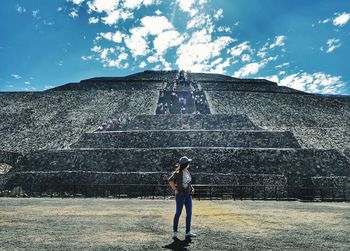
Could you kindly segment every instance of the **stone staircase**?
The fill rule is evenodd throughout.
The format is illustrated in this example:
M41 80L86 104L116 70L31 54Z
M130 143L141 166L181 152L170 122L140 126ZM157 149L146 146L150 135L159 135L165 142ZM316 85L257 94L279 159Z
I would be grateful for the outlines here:
M248 185L264 185L269 186L278 185L299 186L303 185L306 179L317 176L350 176L350 165L346 158L335 150L301 149L293 134L287 131L266 131L254 125L246 115L212 115L167 115L137 116L125 131L85 133L70 149L58 150L39 150L21 157L16 165L15 173L8 183L9 185L19 183L41 183L69 184L82 185L97 183L139 183L166 184L166 178L174 168L175 163L183 154L192 158L191 171L197 183ZM191 128L179 130L183 123L188 123Z

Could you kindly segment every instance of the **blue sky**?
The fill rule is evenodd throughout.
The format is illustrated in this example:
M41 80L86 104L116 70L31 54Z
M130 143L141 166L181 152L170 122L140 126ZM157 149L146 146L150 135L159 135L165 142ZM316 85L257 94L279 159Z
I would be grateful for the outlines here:
M350 57L350 1L342 0L169 0L3 0L0 12L0 61L0 91L39 91L67 83L98 76L121 76L145 70L156 69L182 69L194 72L210 72L221 73L240 78L266 78L287 86L311 93L338 94L350 94L350 68L347 62Z

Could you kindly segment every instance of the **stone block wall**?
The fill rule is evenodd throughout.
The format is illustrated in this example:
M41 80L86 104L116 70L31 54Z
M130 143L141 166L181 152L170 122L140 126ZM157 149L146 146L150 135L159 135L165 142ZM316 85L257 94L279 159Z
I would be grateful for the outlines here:
M20 153L6 151L0 150L0 163L4 163L9 165L14 167L18 159L21 155Z
M315 197L328 198L341 198L350 199L350 177L348 176L323 177L319 177L312 177L312 184L317 188L321 188L316 190L315 191Z
M46 150L34 152L29 155L22 157L16 168L16 172L27 171L67 171L71 170L82 171L119 172L169 172L173 169L176 162L181 156L186 155L194 160L190 167L192 172L215 173L265 174L284 175L288 178L288 185L302 185L301 179L314 176L350 176L350 166L348 160L337 151L333 150L293 149L286 150L280 149L249 149L227 148L156 148L154 149L102 149L70 150Z
M162 82L158 81L151 80L147 80L139 81L123 79L115 80L107 78L103 78L99 79L84 80L79 83L70 83L45 91L49 93L53 91L79 91L100 90L123 91L145 91L160 90L162 87Z
M293 95L277 93L261 93L239 92L207 92L209 102L212 113L219 114L245 114L256 124L267 130L290 130L298 140L301 147L306 148L338 149L342 151L349 145L350 139L349 131L350 125L350 103L346 102L341 98L311 95Z
M218 74L197 73L187 73L187 75L188 79L192 80L203 81L229 81L238 80L234 78L226 75Z
M72 145L71 148L146 148L189 147L235 147L258 148L299 148L298 143L291 132L253 131L187 131L183 130L175 131L163 131L135 131L113 132L100 132L84 134L80 140L75 144Z
M248 92L260 92L277 93L281 93L298 94L303 93L303 92L293 89L286 87L279 86L275 83L271 82L261 82L257 81L239 80L240 81L226 82L200 82L201 87L206 91L225 91Z
M143 115L135 117L128 127L128 130L180 130L185 126L186 129L193 130L259 130L260 128L252 123L248 117L244 115L227 115L223 114L211 115L205 115L199 114L195 115L191 114L187 114L185 115L161 115L151 116Z
M158 90L146 91L105 91L93 90L91 91L68 91L24 93L0 93L0 116L2 119L0 125L0 149L5 151L28 152L32 150L45 149L54 149L63 148L77 141L83 133L95 131L99 125L103 122L114 117L116 113L127 113L131 117L142 114L154 114L156 109L156 104L158 97Z

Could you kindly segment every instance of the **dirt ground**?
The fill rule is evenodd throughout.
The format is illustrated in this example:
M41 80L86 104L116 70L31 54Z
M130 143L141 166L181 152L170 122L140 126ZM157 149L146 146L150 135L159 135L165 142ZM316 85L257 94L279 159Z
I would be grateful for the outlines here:
M192 230L199 235L195 238L185 240L184 233L185 209L180 220L180 233L179 240L172 240L172 223L175 207L175 200L107 199L15 198L0 198L0 250L180 250L330 250L350 250L350 203L314 203L270 201L203 201L193 200L194 209L193 213Z

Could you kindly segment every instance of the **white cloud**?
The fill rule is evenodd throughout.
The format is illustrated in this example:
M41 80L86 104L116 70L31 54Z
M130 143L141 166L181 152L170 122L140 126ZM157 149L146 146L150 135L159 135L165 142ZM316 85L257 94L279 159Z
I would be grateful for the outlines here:
M269 50L272 50L278 47L282 47L286 45L285 44L286 36L280 35L281 36L276 36L273 43L265 43L263 47L258 50L257 56L263 59L264 59L268 56ZM285 49L282 49L282 53L284 50Z
M189 41L186 43L181 44L177 51L177 55L178 57L176 62L178 66L182 69L190 70L195 71L210 71L210 62L215 58L220 55L222 50L226 48L231 43L235 40L230 37L223 36L213 40L211 36L205 28L201 30L193 33Z
M93 56L91 55L87 56L83 56L80 58L84 61L88 61L93 59Z
M95 45L92 49L91 47L91 51L96 52L100 52L101 50L101 46L99 46Z
M248 52L252 53L253 51L248 41L246 41L242 43L238 45L237 45L230 49L230 53L233 57L237 57L242 55L241 54L245 51L249 51Z
M130 50L133 56L133 57L144 56L148 54L150 50L149 49L148 43L146 39L148 32L146 28L142 27L138 27L130 30L131 34L130 36L126 36L125 39L125 43L126 45Z
M14 79L18 79L17 80L22 78L20 75L16 74L11 74L11 78L12 76Z
M109 50L110 49L106 48L102 50L100 54L100 58L103 60L107 58L109 51Z
M219 26L217 30L220 32L227 32L228 33L232 32L231 28L227 26Z
M30 85L31 83L29 81L25 81L24 84L26 85Z
M144 61L142 61L139 66L139 68L145 68L147 65L148 64Z
M100 33L101 36L106 39L110 41L112 41L116 43L121 43L123 39L126 36L119 31L114 32L116 33L109 32L105 33Z
M333 52L333 51L341 46L341 43L339 39L331 38L333 39L329 39L327 42L327 44L328 48L326 52L329 53Z
M223 9L218 9L214 15L214 17L216 20L220 20L218 19L223 18Z
M37 10L33 10L32 12L32 16L37 19L40 19L40 16L38 15L40 11L38 8Z
M124 7L126 8L133 9L137 8L137 9L141 7L143 0L126 0L124 3Z
M125 36L125 45L129 48L131 52L134 57L141 56L146 56L150 52L149 45L148 36L150 35L159 36L154 41L155 49L161 53L165 52L167 48L165 48L166 45L170 46L174 46L178 44L181 39L179 37L179 33L173 30L173 25L169 22L167 18L163 16L146 16L141 19L142 26L134 28L130 30L131 36ZM172 36L176 40L170 41L162 33L167 31L172 31L165 34ZM162 41L158 38L161 37Z
M268 48L266 44L265 46L264 46L258 51L257 56L261 58L265 58L266 57L268 52Z
M89 20L89 24L95 24L99 22L99 18L95 17L90 17Z
M134 9L139 9L142 5L147 6L155 4L159 4L160 0L125 0L124 5L125 8Z
M90 11L95 11L99 13L106 12L108 13L114 11L117 6L118 6L119 2L119 0L95 0L87 2Z
M217 64L213 70L213 71L210 72L221 74L226 74L226 68L230 66L231 62L231 59L229 58L227 58L224 62Z
M78 11L75 9L73 9L70 13L69 15L73 18L78 17Z
M347 13L343 12L345 13L339 14L335 19L334 17L333 24L333 25L342 27L343 26L347 24L349 22L350 18L350 13Z
M88 9L88 13L91 14L94 12L96 12L100 14L104 14L105 16L99 18L105 24L111 26L117 24L121 20L125 20L133 18L133 10L137 10L143 6L149 6L155 4L159 4L161 0L103 0L92 0L87 2ZM95 21L97 19L90 19Z
M322 21L319 21L319 23L321 23L325 24L330 22L332 20L328 18Z
M285 63L275 66L276 69L281 69L281 68L289 66L291 64L289 62L285 62Z
M21 14L26 12L26 9L24 7L17 4L16 6L16 10L18 13L22 13Z
M173 26L165 16L146 16L141 19L141 24L148 30L149 34L153 35L157 35L161 33L165 30L168 30L173 29Z
M262 68L266 66L267 62L267 60L264 60L258 63L256 62L253 63L250 63L244 66L239 70L234 73L234 77L239 78L245 77L250 75L254 75L258 73Z
M313 74L302 72L298 72L300 73L293 74L280 78L276 75L265 78L278 83L280 85L285 86L302 91L311 93L328 94L339 94L345 86L347 84L342 81L340 76L334 76L321 72L313 73Z
M275 38L275 42L268 47L271 49L277 47L281 47L285 45L286 36L280 35L282 36L276 36Z
M55 22L53 21L49 21L45 20L43 21L44 25L46 25L50 26L55 25Z
M155 55L152 55L147 58L147 62L150 63L161 63L161 66L160 64L155 67L154 69L161 69L170 70L171 68L171 64L165 60L163 56L158 54L153 54Z
M79 5L83 2L85 1L83 0L71 0L74 4Z
M108 66L111 67L121 68L125 68L129 67L129 65L126 61L125 63L122 62L128 59L128 54L124 52L123 52L121 53L120 53L118 57L116 58L118 59L112 60L108 60L107 63L108 61Z
M180 7L181 10L190 14L191 17L195 16L199 11L197 7L196 9L196 5L199 5L199 7L207 3L207 0L176 0L176 1Z
M104 24L111 26L116 24L120 21L118 20L125 20L132 17L134 15L130 12L121 10L113 10L115 11L108 12L108 15L104 17L101 18Z
M185 36L181 36L180 33L174 30L170 30L159 34L154 40L153 45L154 43L154 48L157 52L159 54L164 54L169 48L180 45L184 40L185 38Z
M242 55L242 59L241 57L242 62L250 62L252 59L251 55L247 54Z

